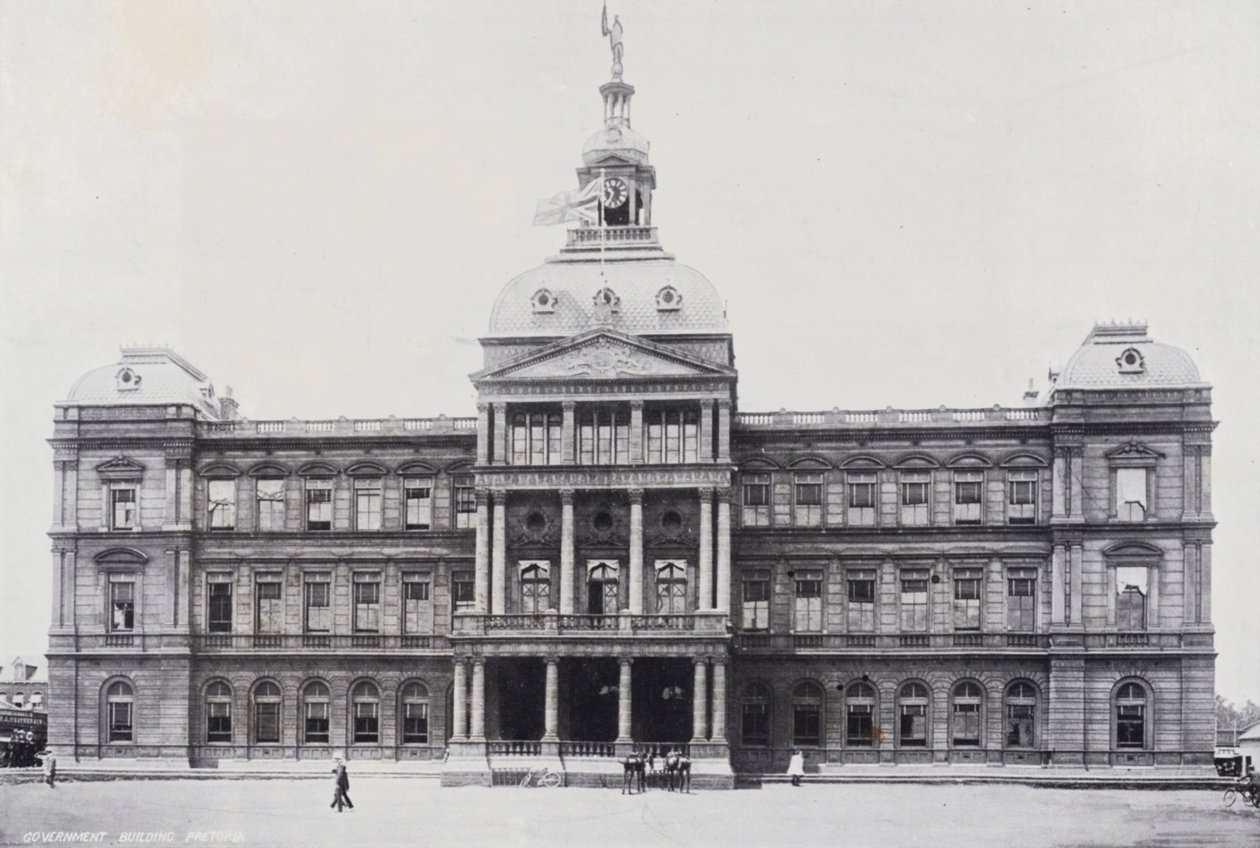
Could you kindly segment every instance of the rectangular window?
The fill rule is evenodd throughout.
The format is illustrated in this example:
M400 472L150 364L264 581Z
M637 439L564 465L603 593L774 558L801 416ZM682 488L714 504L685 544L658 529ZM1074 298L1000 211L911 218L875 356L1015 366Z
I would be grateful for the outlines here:
M281 704L277 701L260 701L255 703L256 727L256 744L278 744L280 740L280 710Z
M475 586L473 574L468 572L462 572L452 575L452 614L465 611L473 611L475 604Z
M1038 472L1034 470L1022 470L1008 472L1008 524L1036 524L1036 513L1038 478Z
M132 702L108 702L108 742L130 742L133 738L132 713Z
M306 479L307 530L314 531L327 531L332 529L332 487L331 480L323 479Z
M284 616L282 592L282 585L278 577L269 576L265 578L259 578L256 584L257 610L257 617L256 634L279 634L284 632Z
M795 632L816 633L822 631L822 596L823 574L820 570L797 570L794 579L794 596L793 625Z
M235 526L236 500L236 481L232 479L212 479L207 482L208 500L208 526L210 530L232 530Z
M304 587L305 597L305 627L307 633L327 633L331 631L331 584L328 576L308 576Z
M954 473L954 523L963 525L980 524L982 520L982 514L984 475L983 471L959 471Z
M230 633L232 629L233 612L232 597L232 574L209 574L207 578L207 633Z
M379 706L377 702L355 701L354 706L354 733L353 742L358 743L376 743L379 738L378 711Z
M405 574L403 578L403 620L404 634L428 634L433 632L433 620L430 596L430 579L428 574Z
M373 531L381 529L382 480L378 478L354 478L355 509L355 529L361 531Z
M539 412L525 413L521 412L513 414L512 419L510 439L512 465L555 465L561 461L560 450L562 427L561 416L553 413Z
M1033 729L1035 710L1035 705L1017 704L1007 704L1007 710L1006 743L1008 747L1023 748L1033 748Z
M823 496L823 482L824 476L821 472L797 473L794 486L795 504L794 523L798 526L820 526L822 522Z
M1141 749L1145 746L1144 705L1138 704L1120 705L1116 706L1117 714L1116 726L1117 730L1117 748Z
M742 525L748 527L762 527L770 525L770 505L771 475L767 473L747 473L742 476Z
M647 435L646 462L669 464L692 463L697 462L699 437L698 416L694 410L672 410L649 410L644 413L645 428Z
M1036 568L1010 568L1007 577L1008 588L1007 597L1007 626L1009 631L1030 632L1035 631L1036 596Z
M135 585L133 580L129 578L124 579L111 576L110 587L110 632L132 632L134 628L135 598Z
M380 623L380 590L381 586L379 573L355 573L353 585L354 619L353 625L355 633L379 633Z
M1146 602L1148 595L1148 569L1144 567L1125 566L1115 568L1116 582L1116 625L1119 630L1140 631L1146 629Z
M432 501L433 477L412 477L404 479L405 523L405 530L430 530L432 525Z
M965 702L953 704L952 728L951 726L953 745L959 745L975 746L980 744L980 703Z
M925 704L900 704L900 744L904 747L926 747L927 731L927 708Z
M903 472L901 476L901 525L906 526L926 526L929 522L931 472L915 472Z
M227 701L212 701L207 704L207 742L211 743L222 742L231 742L231 704Z
M915 632L922 633L928 631L928 597L929 573L927 569L903 569L900 575L901 590L900 595L901 631L906 632Z
M456 529L474 529L477 525L477 500L474 485L474 479L472 475L461 475L453 478L453 492Z
M769 744L769 714L768 703L759 702L747 702L742 705L741 722L741 739L743 744L749 746L764 746Z
M110 513L111 517L110 530L132 530L136 527L137 515L137 487L133 484L111 484L110 489Z
M981 604L983 577L983 568L959 568L954 570L953 579L954 598L953 603L953 625L955 630L978 630L981 625Z
M285 480L278 478L261 478L256 481L257 521L257 530L262 531L279 531L284 529L285 521Z
M873 743L873 705L868 703L851 703L847 705L846 722L846 744L851 747L870 747Z
M1146 519L1147 507L1147 468L1120 468L1115 470L1116 490L1116 515L1119 520L1129 522L1140 522Z
M798 703L793 705L793 743L797 745L818 745L820 741L820 713L819 704L813 703Z
M770 574L768 570L745 571L742 582L741 626L745 631L763 631L769 629Z
M304 738L307 743L329 743L329 706L328 702L313 701L304 703L305 711L304 727L305 733Z
M428 704L422 703L404 703L403 730L403 743L408 744L428 743Z
M582 411L578 419L578 445L577 456L580 464L593 465L624 464L629 461L629 423L628 414L625 410L602 408L593 408ZM645 429L649 429L649 417L645 415ZM657 462L659 459L652 459L650 450L648 462Z
M848 600L847 615L847 629L851 632L875 632L875 602L876 572L872 570L849 570L847 577Z
M847 477L848 500L847 521L850 526L874 526L876 522L876 488L877 478L875 473L849 473Z

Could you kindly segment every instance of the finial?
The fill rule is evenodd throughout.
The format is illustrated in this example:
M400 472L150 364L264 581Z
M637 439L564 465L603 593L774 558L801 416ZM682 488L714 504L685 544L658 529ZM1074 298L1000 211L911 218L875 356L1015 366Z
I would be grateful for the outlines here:
M611 27L608 23L606 1L602 11L601 34L609 37L612 56L612 65L611 72L613 81L621 81L623 72L622 60L623 54L623 28L619 20L619 16L615 15Z

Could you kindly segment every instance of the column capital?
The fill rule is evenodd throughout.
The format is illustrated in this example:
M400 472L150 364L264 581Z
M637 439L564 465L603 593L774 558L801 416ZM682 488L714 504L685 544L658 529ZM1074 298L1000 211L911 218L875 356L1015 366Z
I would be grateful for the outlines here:
M489 489L489 493L492 498L495 505L498 506L505 506L507 502L510 493L509 490L503 489Z
M560 658L558 655L548 655L543 658L546 665L558 665Z
M631 657L622 656L617 658L620 666L631 666L635 658Z
M630 488L626 490L631 504L642 504L644 495L644 489L640 488Z
M483 401L479 401L476 403L476 407L479 414L488 412L491 406L490 402Z
M572 400L565 400L561 402L562 411L568 411L570 412L576 410L576 402Z
M720 502L729 503L732 499L733 491L732 487L726 486L716 488L715 493L718 501Z
M703 500L710 501L714 496L716 489L713 487L699 487L697 491L700 499Z
M716 402L719 409L729 410L732 405L732 401L728 398L719 398Z
M644 401L641 399L632 399L629 403L632 410L636 409L641 411L644 407Z
M711 658L706 656L706 657L697 656L692 658L693 665L698 666L703 665L707 665Z
M474 668L475 669L484 667L486 662L485 658L480 656L476 657L472 657L469 661Z
M487 487L476 487L475 492L476 502L479 507L481 506L488 505L491 497L491 490Z
M570 488L559 489L560 500L563 505L574 505L575 490Z

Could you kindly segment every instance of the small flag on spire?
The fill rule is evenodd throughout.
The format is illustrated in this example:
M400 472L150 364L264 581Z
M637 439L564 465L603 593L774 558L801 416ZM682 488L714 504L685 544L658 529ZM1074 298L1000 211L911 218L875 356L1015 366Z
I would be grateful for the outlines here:
M592 224L597 223L599 201L602 191L602 179L593 179L580 189L561 193L538 202L533 224L537 226L542 226L573 222Z

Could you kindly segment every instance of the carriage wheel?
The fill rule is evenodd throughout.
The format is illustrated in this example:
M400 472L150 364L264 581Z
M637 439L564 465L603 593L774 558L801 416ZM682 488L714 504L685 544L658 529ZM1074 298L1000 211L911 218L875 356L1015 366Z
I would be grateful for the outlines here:
M538 784L539 786L552 788L560 786L562 781L560 773L555 772L548 772L539 779Z
M1237 797L1237 791L1233 788L1225 790L1223 801L1226 807L1229 807L1233 805Z

